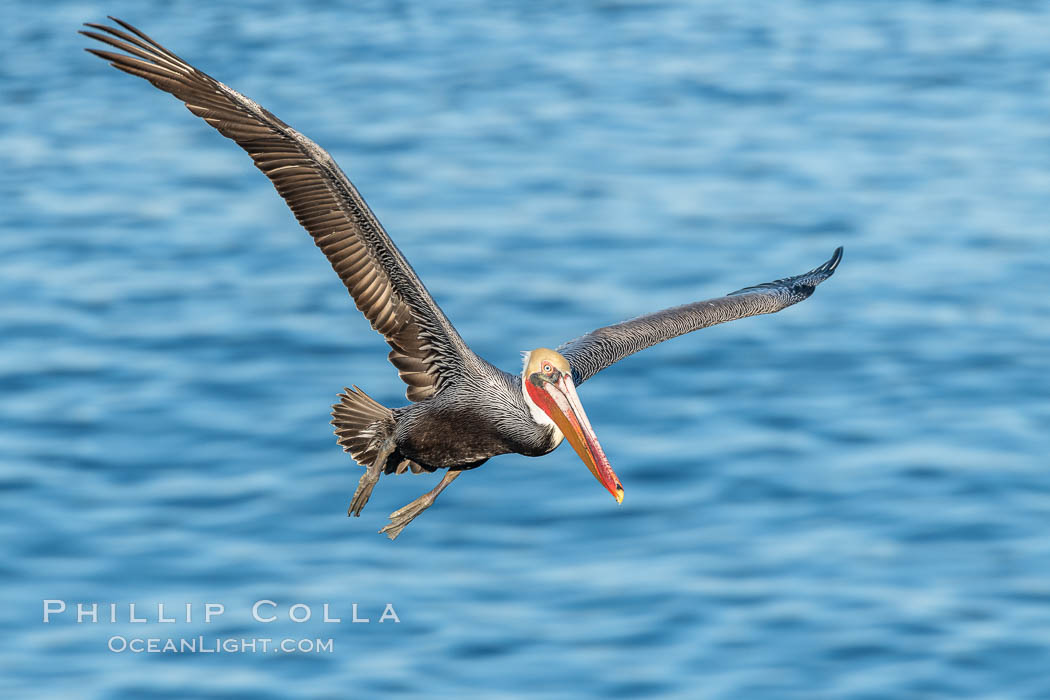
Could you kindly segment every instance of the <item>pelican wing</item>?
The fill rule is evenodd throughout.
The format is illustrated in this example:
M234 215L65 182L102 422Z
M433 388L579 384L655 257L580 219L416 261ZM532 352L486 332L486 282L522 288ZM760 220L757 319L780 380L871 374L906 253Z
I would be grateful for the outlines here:
M441 390L458 376L471 353L348 178L327 152L248 98L199 71L132 26L110 16L123 30L99 24L86 24L95 30L81 33L126 53L86 49L121 70L145 79L184 102L187 108L247 151L321 249L349 291L359 309L392 348L389 357L407 386L407 398L415 402L424 399Z
M661 342L702 328L750 316L773 313L808 298L819 284L833 274L842 257L842 248L838 247L828 262L807 273L741 289L723 297L693 303L667 309L620 323L597 329L559 347L558 351L568 360L573 371L573 381L578 385L595 374L628 356Z

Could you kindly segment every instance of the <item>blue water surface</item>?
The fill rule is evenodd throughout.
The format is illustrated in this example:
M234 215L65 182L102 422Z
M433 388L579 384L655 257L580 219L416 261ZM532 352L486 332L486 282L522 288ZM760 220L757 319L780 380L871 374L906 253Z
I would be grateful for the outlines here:
M0 70L0 530L2 698L443 697L1008 698L1050 697L1050 5L1042 2L669 2L185 3L5 2ZM389 513L429 489L438 476L384 477L359 520L344 515L361 470L335 445L327 415L338 390L355 383L387 406L406 402L383 344L278 196L242 152L166 95L84 53L78 25L112 13L135 23L189 61L254 99L333 152L472 348L497 365L516 372L522 350L558 344L602 324L808 270L845 245L844 263L810 300L782 312L704 330L635 355L585 384L580 396L627 493L618 507L567 447L539 460L505 455L462 477L394 543L376 534ZM112 638L332 639L331 652L141 653L111 651ZM259 624L249 613L255 601L274 600L278 620ZM76 622L75 603L101 603L98 622ZM43 624L43 600L64 600L71 609ZM310 605L310 621L290 622L288 607ZM157 603L179 612L178 623L158 622ZM224 604L225 613L204 624L205 604ZM378 621L389 602L400 621ZM130 622L129 603L149 621Z

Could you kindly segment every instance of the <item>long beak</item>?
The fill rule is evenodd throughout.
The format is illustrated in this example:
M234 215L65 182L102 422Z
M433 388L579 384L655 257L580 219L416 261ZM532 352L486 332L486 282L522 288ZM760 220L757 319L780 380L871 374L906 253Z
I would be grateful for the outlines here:
M624 492L619 480L610 465L600 445L581 404L570 376L566 373L555 383L545 383L542 390L554 402L544 401L540 406L545 410L568 440L578 455L598 481L609 490L618 503L622 503Z

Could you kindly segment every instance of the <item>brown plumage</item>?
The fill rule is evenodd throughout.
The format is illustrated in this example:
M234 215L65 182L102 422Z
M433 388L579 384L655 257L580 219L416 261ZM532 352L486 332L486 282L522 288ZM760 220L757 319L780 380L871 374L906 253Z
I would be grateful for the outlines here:
M127 31L96 24L85 25L106 33L80 32L131 55L102 50L86 49L122 70L145 79L184 102L187 108L247 151L255 164L269 179L326 257L349 291L358 308L392 347L389 357L407 386L407 397L414 402L430 397L460 365L448 351L467 347L429 295L419 293L424 287L357 191L327 152L248 98L198 70L126 22L111 18ZM436 352L432 345L441 346L445 353Z

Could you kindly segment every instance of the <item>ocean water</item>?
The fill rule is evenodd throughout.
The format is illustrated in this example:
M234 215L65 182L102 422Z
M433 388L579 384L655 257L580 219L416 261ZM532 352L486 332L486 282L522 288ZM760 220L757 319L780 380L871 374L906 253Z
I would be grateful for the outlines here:
M402 3L4 3L0 75L0 507L0 696L13 698L402 697L1031 698L1050 696L1050 5L1037 2L767 2ZM844 263L810 300L782 312L703 330L632 356L583 385L580 396L627 494L618 507L567 447L541 459L503 455L460 479L394 543L377 534L388 514L430 488L437 476L383 477L360 519L344 515L361 470L334 444L327 412L340 388L356 383L385 405L403 405L403 386L337 278L248 157L166 95L84 53L78 25L112 14L131 21L194 64L265 106L334 154L472 348L512 372L525 349L556 345L602 324L810 269L843 244ZM132 639L323 640L313 651L158 653L111 650ZM76 604L99 603L98 622L76 620ZM68 609L43 623L44 600L64 601ZM205 605L225 607L205 623Z

